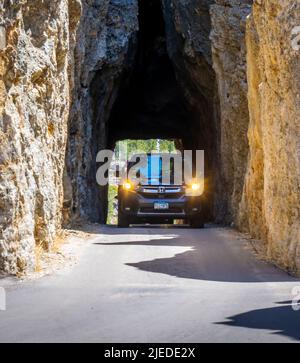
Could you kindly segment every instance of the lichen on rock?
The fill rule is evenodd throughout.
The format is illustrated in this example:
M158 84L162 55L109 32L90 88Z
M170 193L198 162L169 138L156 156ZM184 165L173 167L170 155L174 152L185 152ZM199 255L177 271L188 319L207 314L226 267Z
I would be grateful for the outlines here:
M1 37L0 62L0 188L0 269L10 273L19 273L25 270L33 269L35 265L34 252L36 244L43 244L46 248L50 248L57 232L61 227L61 207L63 194L62 179L67 132L69 105L69 82L68 67L70 52L69 6L71 2L64 0L45 0L41 2L28 0L24 1L1 1L0 12ZM72 19L73 24L78 23L78 16Z
M300 118L300 51L293 48L293 29L299 25L300 13L300 5L298 0L266 0L254 2L252 14L248 21L247 32L247 43L248 55L247 59L249 86L248 96L249 100L250 122L249 131L250 156L244 192L244 203L242 211L246 216L251 234L266 242L269 259L293 273L300 274Z

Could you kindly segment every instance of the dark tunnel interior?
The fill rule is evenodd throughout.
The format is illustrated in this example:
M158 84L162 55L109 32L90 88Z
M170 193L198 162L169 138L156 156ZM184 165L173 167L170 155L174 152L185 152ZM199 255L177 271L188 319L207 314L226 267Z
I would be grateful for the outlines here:
M124 75L120 90L109 121L108 137L110 146L120 139L133 139L166 138L179 139L185 138L184 132L188 130L187 123L191 122L190 115L187 110L176 77L173 65L168 55L167 49L164 20L160 0L140 0L138 44L134 65L131 71Z

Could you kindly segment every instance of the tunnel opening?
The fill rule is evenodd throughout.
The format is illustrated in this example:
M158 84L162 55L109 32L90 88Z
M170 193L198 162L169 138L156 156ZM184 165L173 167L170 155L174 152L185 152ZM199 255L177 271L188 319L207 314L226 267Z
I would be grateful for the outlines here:
M110 166L109 176L108 197L108 210L106 223L109 225L117 225L118 217L118 200L117 202L118 189L120 182L120 178L116 177L115 169L124 169L126 165L125 159L130 159L130 157L137 153L168 153L175 154L179 148L181 140L161 139L149 139L145 140L129 139L127 140L123 140L116 142L113 159Z
M170 140L177 140L176 144L179 149L197 150L205 150L206 188L203 198L206 208L207 220L213 219L213 200L214 190L213 173L215 162L214 144L215 134L213 119L213 98L211 88L214 84L207 69L203 67L203 76L204 82L200 82L200 90L195 86L194 81L186 69L184 56L178 51L175 60L170 54L166 19L161 0L139 0L139 29L135 37L131 41L121 74L109 65L103 67L95 74L89 90L91 96L92 116L92 140L91 153L95 159L98 151L104 149L115 149L117 142L128 139L135 140L163 139ZM91 191L90 198L85 198L83 208L88 210L88 219L95 222L106 223L109 210L109 186L99 187L94 180L97 168L96 162L89 170L88 185Z

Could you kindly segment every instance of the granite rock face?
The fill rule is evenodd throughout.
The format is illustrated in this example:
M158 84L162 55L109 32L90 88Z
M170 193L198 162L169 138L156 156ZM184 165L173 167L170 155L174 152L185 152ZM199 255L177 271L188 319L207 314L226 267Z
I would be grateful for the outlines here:
M95 182L96 166L96 152L106 147L105 127L118 87L118 81L130 61L131 47L138 29L138 13L137 0L72 0L18 1L0 0L0 7L0 222L0 270L11 273L18 273L33 269L35 265L35 247L40 244L46 249L50 248L62 224L62 219L68 221L70 216L99 221L104 215L97 204L101 194Z
M96 182L96 156L98 151L109 147L107 139L107 123L118 92L120 81L124 72L130 68L132 64L136 47L136 38L138 30L138 0L104 0L98 1L82 0L83 11L76 42L74 70L76 75L72 99L72 105L70 115L66 176L65 181L72 191L70 195L65 197L65 222L79 218L97 222L105 222L105 202L100 209L99 200L106 200L106 190L98 186Z
M247 62L248 67L250 124L248 133L250 149L250 154L242 207L241 206L242 220L246 219L250 233L266 242L269 258L284 268L296 273L300 274L300 117L300 52L299 41L300 3L296 0L266 0L254 2L253 13L248 22L247 31L247 47L248 51Z
M192 121L189 126L185 121L185 127L189 127L189 133L188 137L182 140L184 149L198 149L205 150L206 190L205 198L208 206L207 213L211 219L214 213L213 199L216 189L216 176L214 175L217 168L217 163L216 159L217 151L217 123L219 106L217 100L215 73L212 66L212 56L210 36L211 29L211 23L210 8L215 2L215 0L189 0L185 1L179 0L163 0L162 2L166 26L166 36L169 56L173 64L177 77L190 117Z
M175 67L179 81L186 99L190 104L199 103L194 99L196 96L193 92L197 91L197 96L203 97L210 99L213 97L214 87L214 73L212 69L211 43L209 38L211 30L211 25L210 8L215 2L215 0L189 0L185 1L177 0L163 0L162 2L166 26L167 42L169 55Z
M212 30L210 36L212 49L213 67L216 75L219 104L219 117L217 121L218 147L217 189L215 203L216 220L223 223L238 223L239 207L242 197L248 154L248 146L247 133L249 121L247 94L246 51L245 37L246 25L246 18L250 14L252 1L248 0L241 1L231 0L216 0L214 5L210 9L212 25Z
M189 108L194 115L193 129L190 133L189 143L184 145L205 149L206 158L206 170L208 197L212 204L212 215L215 220L222 223L237 223L240 202L241 202L248 155L248 147L247 132L249 119L247 95L246 54L245 38L246 18L251 12L251 0L238 1L234 0L193 0L185 1L177 0L169 1L163 1L169 53L175 67L178 79Z
M258 238L266 245L269 259L292 272L299 273L300 220L299 215L299 170L300 166L299 155L299 57L299 1L255 1L252 9L252 0L175 1L163 2L167 28L170 57L173 61L178 77L187 101L191 105L198 105L194 108L200 127L191 137L195 140L194 144L205 149L209 153L215 153L215 158L209 162L214 166L214 216L216 221L232 224ZM246 19L253 12L248 22L246 39Z
M0 0L0 7L0 270L11 273L19 273L33 268L35 263L35 245L40 244L47 248L51 246L61 226L61 211L63 195L62 177L63 173L69 110L69 79L71 71L68 66L71 54L70 50L74 41L73 33L80 16L80 5L74 0L16 1ZM69 14L73 14L71 22Z

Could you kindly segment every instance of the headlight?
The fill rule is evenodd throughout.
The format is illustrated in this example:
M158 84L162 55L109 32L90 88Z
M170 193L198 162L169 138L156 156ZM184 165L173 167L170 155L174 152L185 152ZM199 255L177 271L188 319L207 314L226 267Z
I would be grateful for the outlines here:
M197 191L199 191L201 187L200 183L192 183L191 185L191 189L196 192Z
M187 184L186 189L186 195L189 196L199 196L203 194L204 190L204 179L202 180L194 180Z
M123 185L123 189L128 191L132 189L133 189L133 184L129 181L128 180L124 182Z

